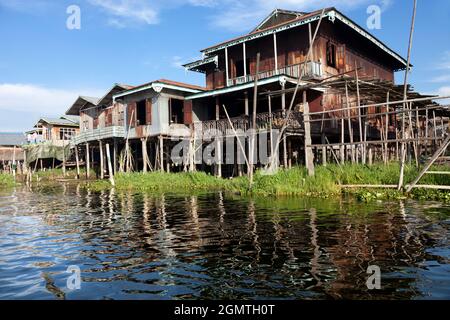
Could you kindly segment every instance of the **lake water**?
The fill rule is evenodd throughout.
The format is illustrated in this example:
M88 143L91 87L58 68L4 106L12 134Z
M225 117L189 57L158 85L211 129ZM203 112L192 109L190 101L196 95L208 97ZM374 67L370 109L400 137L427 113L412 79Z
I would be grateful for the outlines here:
M72 184L35 189L0 190L0 299L218 299L222 298L253 299L450 299L450 205L437 202L394 201L365 203L346 198L333 200L289 198L281 199L252 199L217 193L189 196L116 193L112 191L93 193ZM366 286L368 265L377 265L381 271L381 290L369 290ZM81 269L81 289L67 289L67 279L73 274L65 272L70 265Z

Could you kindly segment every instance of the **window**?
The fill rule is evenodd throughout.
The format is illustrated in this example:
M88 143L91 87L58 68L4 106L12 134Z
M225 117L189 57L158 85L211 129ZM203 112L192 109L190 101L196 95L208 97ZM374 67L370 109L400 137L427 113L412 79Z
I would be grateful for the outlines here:
M118 113L118 120L117 125L120 126L124 126L124 111L122 110L121 109Z
M327 64L328 66L336 68L336 45L334 44L330 41L328 41L327 46L326 54L327 58Z
M74 128L60 128L59 133L59 140L69 140L74 136L76 132Z

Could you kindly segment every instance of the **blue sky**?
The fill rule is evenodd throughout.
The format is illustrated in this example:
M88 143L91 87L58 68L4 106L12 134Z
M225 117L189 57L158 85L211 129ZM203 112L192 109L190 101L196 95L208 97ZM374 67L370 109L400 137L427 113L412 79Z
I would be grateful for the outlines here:
M180 65L200 57L200 49L247 32L275 8L311 11L327 6L335 6L362 26L366 27L368 5L376 4L382 8L381 29L370 31L397 52L406 57L413 0L241 0L45 0L0 0L0 131L19 131L29 129L40 116L57 116L63 113L78 95L102 96L115 82L135 85L162 78L204 85L204 77L200 74L185 71ZM414 66L410 81L418 91L450 96L450 0L418 1L418 9L412 59ZM70 30L66 28L67 8L72 4L81 8L81 30ZM398 73L397 82L402 82L403 74Z

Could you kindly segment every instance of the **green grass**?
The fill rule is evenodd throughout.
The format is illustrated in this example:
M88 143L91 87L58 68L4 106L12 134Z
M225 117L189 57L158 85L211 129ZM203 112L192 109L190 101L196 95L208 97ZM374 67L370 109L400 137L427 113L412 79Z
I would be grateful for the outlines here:
M115 176L116 189L121 190L151 191L176 192L207 191L212 191L223 190L227 180L217 178L202 172L188 173L172 173L152 172L147 174L139 173L135 173L119 174ZM95 181L89 182L85 185L93 190L100 190L112 187L107 179L103 181Z
M15 185L14 179L12 175L11 174L1 173L0 174L0 187L11 187Z
M322 166L316 167L315 176L309 177L304 167L296 167L289 170L281 170L272 175L266 175L259 171L255 174L253 187L249 189L249 181L246 176L232 179L220 179L202 172L190 173L167 173L155 172L144 174L140 173L122 174L116 176L116 189L121 190L179 192L213 191L222 190L241 195L270 196L290 196L319 197L323 198L339 196L344 193L353 194L362 200L383 199L393 198L398 199L409 197L420 199L434 199L450 201L450 192L435 190L414 189L412 193L407 195L394 189L345 189L340 186L351 184L394 185L398 183L400 169L398 164L391 164L387 166L381 165L368 166L364 165L345 165L341 167L337 165ZM450 176L438 175L425 175L419 184L450 185ZM89 189L100 190L111 187L108 181L95 181L85 184ZM418 170L412 166L405 166L405 182L411 182L418 174ZM436 166L431 170L444 171L450 171L447 166Z

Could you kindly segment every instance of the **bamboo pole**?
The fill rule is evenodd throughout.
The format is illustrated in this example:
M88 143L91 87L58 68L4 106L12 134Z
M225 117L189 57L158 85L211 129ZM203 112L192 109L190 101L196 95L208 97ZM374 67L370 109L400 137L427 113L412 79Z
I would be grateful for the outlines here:
M348 121L349 133L350 143L352 143L353 145L354 140L353 133L353 129L351 120L351 116L349 100L348 85L347 80L345 83L346 104L347 115ZM355 154L353 146L351 149L351 163L354 164L355 162Z
M386 115L385 130L385 140L388 141L389 139L389 105L386 105L386 109L387 113ZM389 160L389 155L388 144L386 141L385 148L385 162L386 166ZM389 103L390 97L390 92L388 89L387 93L386 102Z
M256 68L254 86L253 108L252 123L252 130L253 128L251 143L251 153L249 161L250 165L249 178L250 188L253 184L254 158L256 150L256 121L257 105L257 101L258 95L257 97L258 87L259 68L260 64L260 54L258 51L256 58Z
M269 128L270 146L270 157L273 157L273 140L272 123L272 100L270 94L268 97L269 116Z
M406 191L408 193L410 192L423 176L431 167L434 163L439 157L439 156L445 152L447 148L450 144L450 135L448 135L441 146L435 153L425 166L418 176L416 178L409 186Z
M106 143L105 148L106 148L106 152L108 164L109 179L113 188L115 185L114 174L112 166L110 152L110 148L108 143Z
M86 161L86 178L89 179L90 175L90 154L89 143L86 143L86 153L85 157Z
M414 0L413 5L413 13L410 32L407 63L405 72L404 83L404 95L403 99L407 101L408 77L410 70L411 53L412 49L414 31L416 14L417 8L417 0ZM402 143L401 161L400 166L400 173L398 185L398 191L403 187L404 177L404 172L406 156L406 147L405 143ZM403 112L402 121L402 138L405 138L404 125L405 127L405 115ZM403 104L403 108L406 108L406 104Z
M430 101L450 99L450 96L433 96L433 97L405 99L397 101L391 101L388 103L384 102L380 103L376 103L358 106L349 108L350 110L354 110L372 107L378 107L388 105L390 106L395 105L401 105L405 103ZM319 111L310 113L311 116L315 116L329 113L333 112L334 113L348 109L345 107L336 109ZM431 105L427 107L431 110L440 108L443 106L433 106ZM408 113L410 110L405 110L403 111L399 111L396 113Z
M99 141L99 145L100 159L100 177L102 181L104 178L104 158L103 143L100 139Z
M363 131L362 127L361 108L360 92L359 87L359 76L357 68L357 63L355 60L355 71L356 81L357 95L358 115L359 135L359 141L363 143ZM363 147L358 149L360 149L362 161L363 165L365 162L365 148Z
M244 156L248 170L249 172L250 170L250 163L246 155L244 146L243 146L237 133L232 123L226 108L224 104L223 106L224 110L229 123L232 129L233 133L236 138L239 145Z
M306 91L303 91L303 101L304 115L304 119L306 120L304 124L305 144L305 162L309 177L310 176L314 176L315 171L314 168L314 156L312 150L312 148L308 145L311 145L312 140L311 139L311 130L309 121L309 105L307 102Z
M79 159L78 148L79 147L75 146L75 155L76 161L77 177L75 178L80 179L80 170Z
M301 81L305 72L306 66L311 54L313 46L324 16L325 9L323 9L313 37L309 47L305 62L302 66L302 70L298 77L294 92L291 101L289 108L285 116L284 117L283 126L281 127L280 134L277 139L276 147L275 149L275 153L278 153L279 145L281 141L281 137L286 129L288 125L288 120L290 116L295 100ZM273 158L271 166L273 167L274 163Z
M142 148L143 166L143 172L146 173L147 173L148 166L148 162L147 145L147 139L142 138L141 141Z
M164 172L164 149L163 151L164 144L162 135L159 135L159 149L160 171Z

